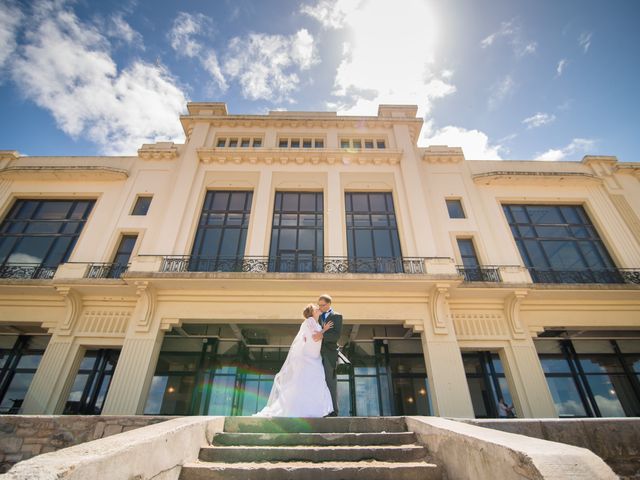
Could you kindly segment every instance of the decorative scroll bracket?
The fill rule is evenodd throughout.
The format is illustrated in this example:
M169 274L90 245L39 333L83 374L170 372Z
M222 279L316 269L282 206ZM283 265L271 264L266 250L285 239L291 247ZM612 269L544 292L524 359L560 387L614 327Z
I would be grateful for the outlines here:
M436 284L430 299L430 311L433 328L435 334L440 334L445 335L449 333L448 322L450 318L450 312L448 304L448 300L450 293L450 285L446 284Z
M81 313L82 309L82 298L80 294L70 287L65 287L59 286L55 288L59 294L63 296L66 308L66 316L63 322L58 325L56 333L60 335L71 335Z
M146 281L135 281L136 293L139 297L134 314L135 322L136 320L135 328L136 332L144 333L149 331L156 307L156 299L157 297L155 289Z
M516 290L505 300L505 313L508 320L513 338L521 339L526 337L526 332L522 325L520 317L520 307L523 300L527 295L527 290Z

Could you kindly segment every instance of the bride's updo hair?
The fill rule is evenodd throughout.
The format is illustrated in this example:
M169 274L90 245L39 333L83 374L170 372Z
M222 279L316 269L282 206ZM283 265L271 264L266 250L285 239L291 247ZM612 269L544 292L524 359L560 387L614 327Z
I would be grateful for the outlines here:
M313 312L316 307L317 309L317 305L312 303L310 304L308 304L303 311L303 315L304 319L306 319L313 316Z

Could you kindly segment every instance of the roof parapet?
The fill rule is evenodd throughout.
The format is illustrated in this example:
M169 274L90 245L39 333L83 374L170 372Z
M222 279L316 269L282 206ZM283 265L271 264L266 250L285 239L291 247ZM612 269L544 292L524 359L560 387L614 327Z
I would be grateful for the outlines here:
M442 145L431 145L423 150L423 160L429 163L458 163L464 161L465 157L462 148L458 147L450 147Z
M416 118L418 108L417 105L400 105L380 104L378 110L378 117L383 118Z
M228 116L227 106L225 102L190 102L187 104L187 108L190 115L203 115L224 116Z

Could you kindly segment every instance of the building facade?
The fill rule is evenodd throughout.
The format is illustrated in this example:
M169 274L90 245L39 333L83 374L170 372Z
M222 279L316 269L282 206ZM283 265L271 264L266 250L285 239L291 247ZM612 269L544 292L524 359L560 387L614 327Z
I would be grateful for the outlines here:
M304 306L328 292L345 320L340 344L351 363L338 367L340 415L435 415L457 417L500 417L500 397L521 417L640 416L640 163L619 163L615 157L587 156L580 162L466 161L460 148L416 146L422 123L415 106L381 105L376 117L348 117L329 112L272 112L267 115L230 115L223 103L191 103L181 120L186 134L185 144L159 143L142 146L135 157L25 157L11 151L0 151L0 412L30 414L99 414L250 415L262 407L299 325Z

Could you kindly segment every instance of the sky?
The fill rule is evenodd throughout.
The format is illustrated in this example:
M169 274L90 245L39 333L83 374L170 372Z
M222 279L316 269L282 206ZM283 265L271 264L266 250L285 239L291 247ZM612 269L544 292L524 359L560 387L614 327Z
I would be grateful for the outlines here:
M0 0L0 150L17 150L24 155L134 155L141 144L163 141L185 142L179 119L189 101L226 101L230 114L266 114L269 110L334 111L346 115L376 115L379 104L415 104L424 123L417 145L462 146L467 159L579 160L585 155L616 155L620 161L640 161L640 27L640 0L255 0L100 0Z

